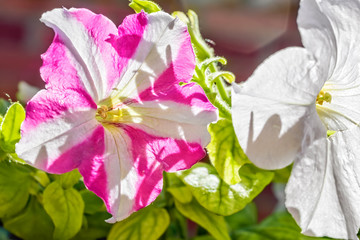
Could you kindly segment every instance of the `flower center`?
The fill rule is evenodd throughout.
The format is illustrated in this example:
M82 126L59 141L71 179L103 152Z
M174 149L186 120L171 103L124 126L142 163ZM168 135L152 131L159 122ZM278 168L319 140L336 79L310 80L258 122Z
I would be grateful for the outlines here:
M109 107L105 105L100 105L102 106L98 107L96 114L96 119L101 122L117 122L121 119L122 115L122 111L118 108L114 109L110 108Z
M316 99L316 103L320 105L322 105L324 101L330 103L331 103L332 97L330 93L328 92L324 92L326 91L321 90Z

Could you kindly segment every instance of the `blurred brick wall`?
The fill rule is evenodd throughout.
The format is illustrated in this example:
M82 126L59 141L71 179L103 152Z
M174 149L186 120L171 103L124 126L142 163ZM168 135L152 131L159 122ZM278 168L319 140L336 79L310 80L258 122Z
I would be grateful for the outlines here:
M185 11L189 8L196 10L200 17L200 24L203 35L215 43L214 47L218 55L223 55L230 61L226 69L234 72L237 77L237 81L242 81L246 79L260 62L269 55L279 49L293 45L300 45L295 19L297 10L297 2L286 0L254 0L250 1L240 0L184 0L180 1L162 0L157 2L167 11L181 10ZM41 64L40 54L46 51L53 37L53 32L38 20L43 12L56 7L85 7L95 12L105 14L118 25L127 14L132 13L127 0L76 0L71 1L57 0L0 0L0 97L4 97L3 93L7 93L14 98L18 82L22 80L42 88L43 84L39 74L39 68Z

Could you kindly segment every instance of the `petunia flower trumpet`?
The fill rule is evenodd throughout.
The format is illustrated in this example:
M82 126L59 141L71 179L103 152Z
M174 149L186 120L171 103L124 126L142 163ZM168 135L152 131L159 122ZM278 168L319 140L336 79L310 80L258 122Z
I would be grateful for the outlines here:
M189 168L205 155L204 147L211 140L206 128L208 124L217 119L217 112L208 100L200 86L190 82L195 66L195 59L186 25L180 21L163 12L148 14L142 12L128 16L118 28L107 18L101 15L96 15L87 9L57 9L44 13L40 20L55 31L55 36L48 50L42 55L43 63L41 75L46 84L45 89L40 91L26 105L26 118L21 127L22 138L16 146L16 153L31 165L48 172L59 174L78 168L88 189L94 192L104 201L108 211L113 215L109 222L121 221L133 212L150 204L162 190L162 170L170 172Z
M232 98L233 124L240 144L248 156L257 166L268 169L278 169L294 163L290 179L286 188L286 206L305 234L315 236L327 236L335 238L356 239L360 224L360 49L360 0L301 0L297 21L304 48L292 47L279 51L264 61L244 84L234 85Z

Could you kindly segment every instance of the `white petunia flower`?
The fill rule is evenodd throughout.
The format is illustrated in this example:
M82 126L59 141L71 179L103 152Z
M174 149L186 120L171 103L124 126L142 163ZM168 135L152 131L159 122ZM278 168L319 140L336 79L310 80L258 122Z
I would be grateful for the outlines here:
M298 24L304 48L294 47L282 50L269 57L254 73L245 84L233 86L233 123L239 142L248 156L257 166L268 169L277 169L282 168L294 162L292 173L286 188L286 206L306 235L357 239L357 234L360 224L360 130L359 125L360 119L360 0L302 0L298 17Z

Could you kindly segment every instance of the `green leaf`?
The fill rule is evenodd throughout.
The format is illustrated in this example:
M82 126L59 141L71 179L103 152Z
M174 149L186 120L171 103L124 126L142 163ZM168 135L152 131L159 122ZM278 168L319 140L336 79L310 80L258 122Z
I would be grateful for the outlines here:
M175 198L182 203L188 203L192 201L192 195L191 190L186 186L182 186L184 187L179 187L167 188L167 191L171 193L173 196Z
M33 173L33 177L41 186L45 187L49 185L50 181L49 177L48 177L47 173L41 170L37 170Z
M228 216L225 217L225 219L231 229L234 230L240 229L244 227L253 225L257 223L257 209L255 203L251 202L242 210L232 215Z
M59 181L61 185L64 189L72 188L79 180L82 176L81 175L77 169L75 169L71 171L60 175L56 175L56 176Z
M222 240L230 240L230 237L227 231L226 221L225 223L224 217L220 216L208 211L202 207L194 200L190 203L183 204L175 199L175 204L180 213L194 222L195 222L208 231L211 235L217 239Z
M188 26L188 30L191 37L191 42L194 48L194 51L199 62L201 62L208 58L210 58L214 56L214 50L210 47L208 45L202 37L199 28L198 16L197 15L194 11L190 10L187 13L189 21Z
M53 232L54 230L54 226L50 218L45 211L43 207L40 203L35 196L32 196L28 205L25 210L15 217L11 218L3 218L4 227L13 234L25 240L44 239L42 240L52 239Z
M28 201L29 197L29 192L32 186L35 182L31 175L31 170L27 166L8 162L4 161L0 163L0 218L7 217L14 215L21 211L26 205Z
M20 139L20 127L25 118L25 111L21 104L17 103L14 103L9 107L7 112L1 124L1 126L0 147L6 152L11 153L15 152L15 145Z
M166 190L171 193L172 196L182 203L187 203L192 201L192 194L190 190L175 173L164 173L164 181L166 178L167 185Z
M274 170L274 177L273 181L275 182L282 183L287 183L290 176L291 175L292 165L290 165L286 167L278 170Z
M233 185L229 185L220 178L215 168L208 164L202 163L198 163L188 170L178 172L178 174L185 184L190 188L193 195L202 206L212 212L222 215L230 215L242 209L258 195L263 189L267 185L271 182L273 176L272 172L265 171L255 168L253 165L249 164L243 166L240 171L241 178L241 182Z
M80 193L85 204L84 212L88 214L93 214L100 211L105 210L104 208L105 208L103 201L97 195L92 192L88 190L81 190Z
M0 149L0 162L4 160L8 159L8 154L1 149L1 146Z
M54 239L69 239L79 232L82 224L82 219L84 211L84 203L81 196L79 192L72 188L67 189L63 189L59 182L55 181L48 185L46 189L44 190L43 199L44 208L54 222L55 228L54 235Z
M11 104L10 102L2 98L0 98L0 115L5 115L6 112L8 108Z
M223 180L228 184L235 184L241 181L239 174L239 169L246 163L250 162L247 157L244 153L239 144L233 128L232 122L226 119L221 119L216 123L210 124L208 129L211 136L211 141L207 147L208 152L210 160L212 164L216 169Z
M97 213L90 215L85 214L84 218L86 219L87 224L80 231L77 235L73 237L73 240L94 240L104 238L107 236L110 230L113 225L106 222L104 221L112 216L109 213L105 212L97 212Z
M204 235L202 236L197 236L191 239L194 240L212 240L217 239L212 236L208 235Z
M278 212L273 214L262 222L260 224L238 230L235 235L235 239L239 239L240 240L244 239L251 240L296 240L325 239L329 238L321 238L311 237L305 236L300 233L300 229L289 213L285 212Z
M149 207L144 208L139 211L132 214L131 216L124 220L115 224L112 228L108 236L107 240L129 239L134 240L142 240L140 239L149 240L155 240L159 238L165 231L169 225L170 219L168 212L162 208L158 208L151 206L147 206Z
M145 0L131 0L131 3L128 5L137 13L141 12L141 10L143 10L147 13L151 13L161 11L161 7L154 2Z

